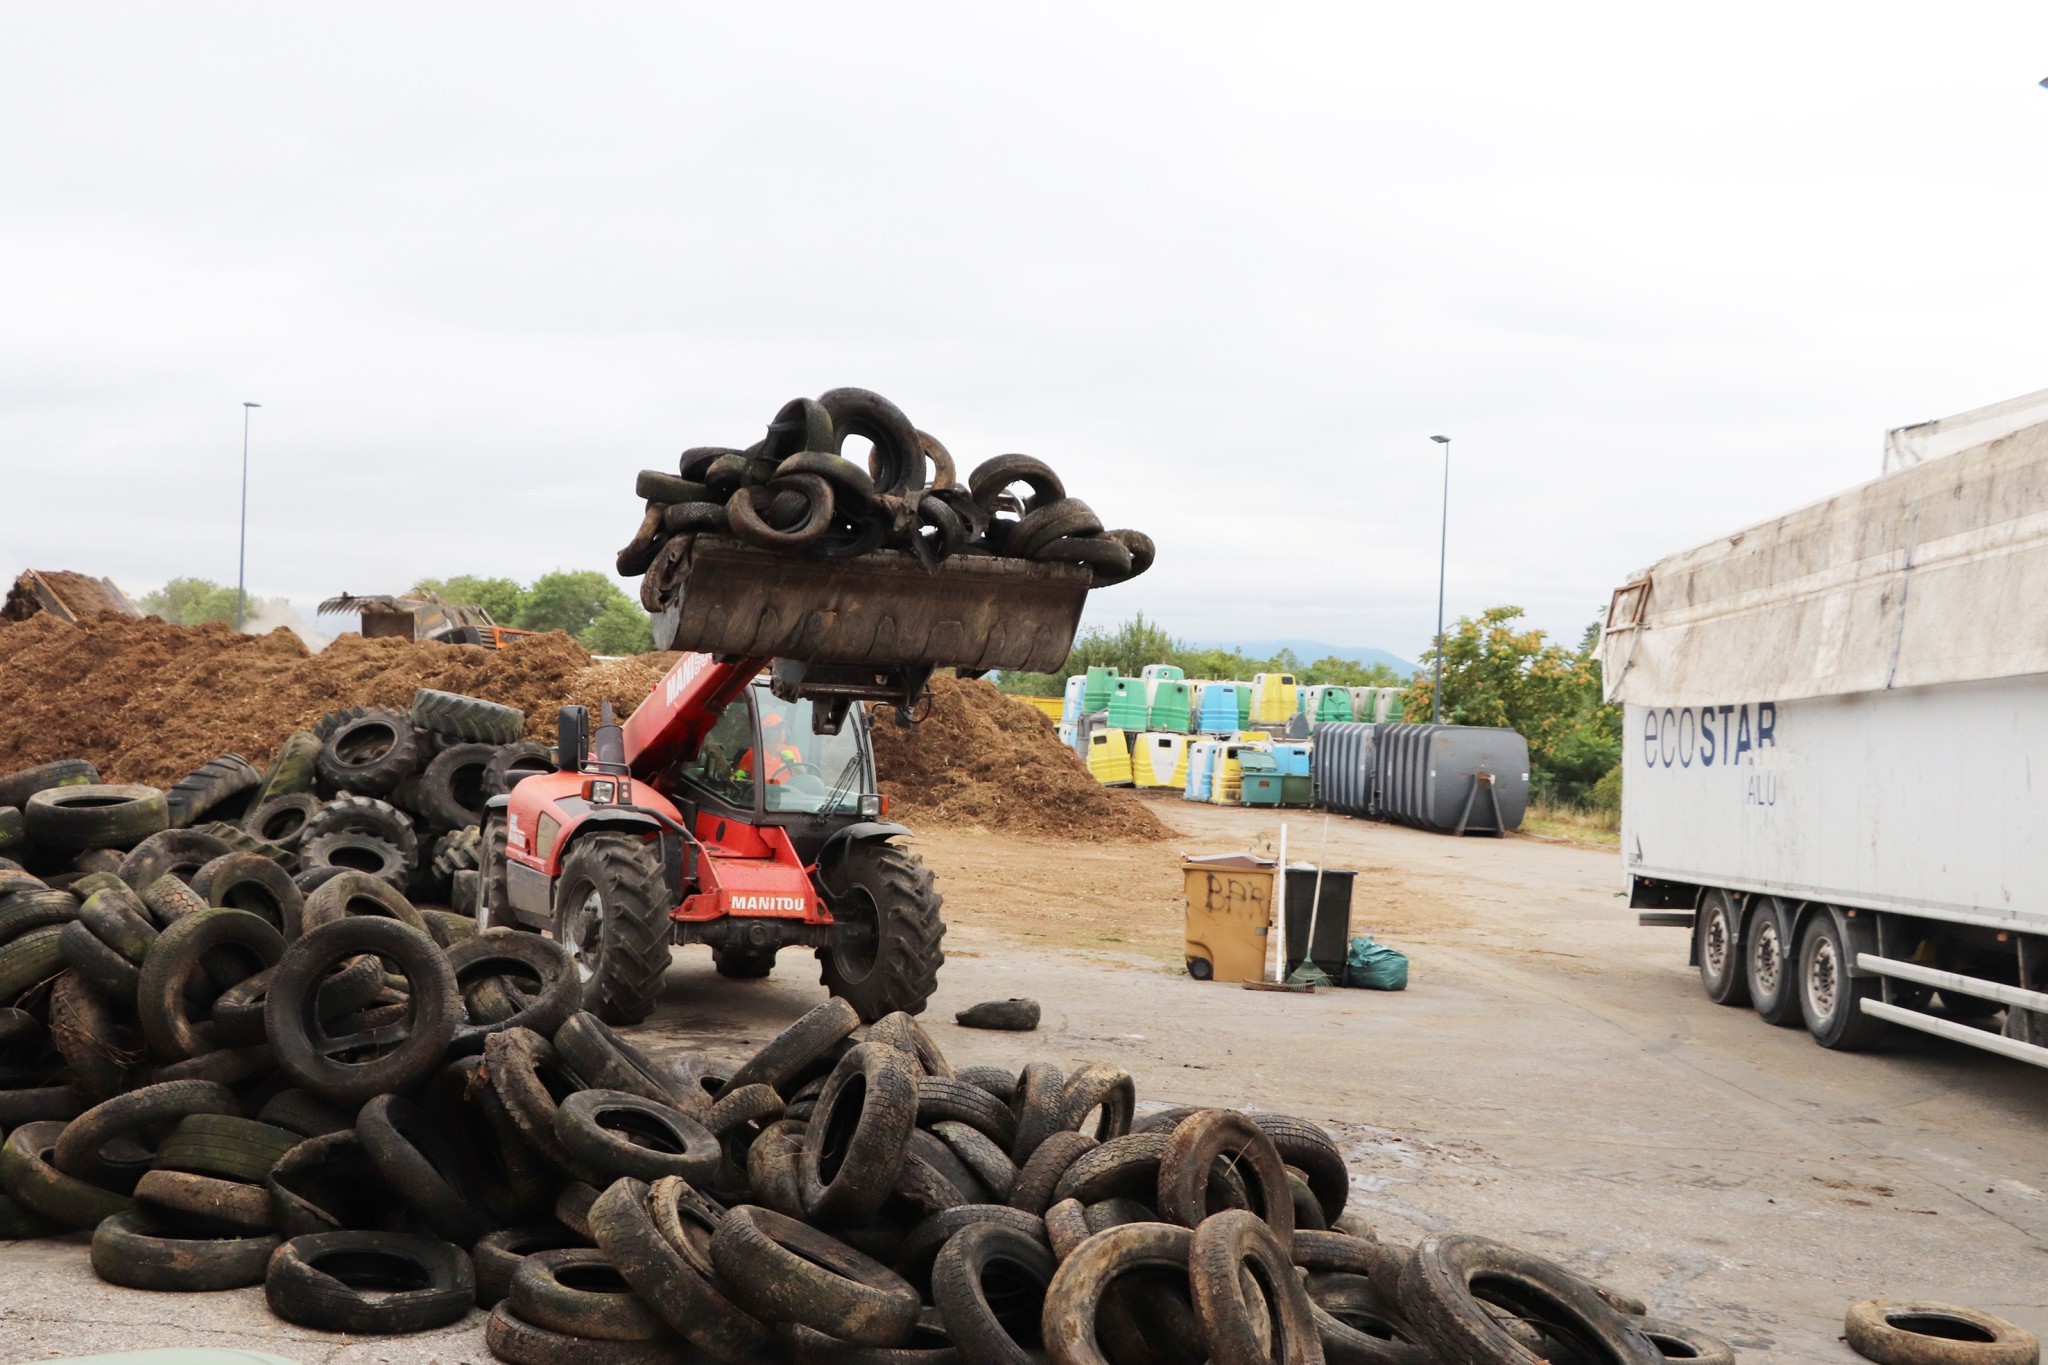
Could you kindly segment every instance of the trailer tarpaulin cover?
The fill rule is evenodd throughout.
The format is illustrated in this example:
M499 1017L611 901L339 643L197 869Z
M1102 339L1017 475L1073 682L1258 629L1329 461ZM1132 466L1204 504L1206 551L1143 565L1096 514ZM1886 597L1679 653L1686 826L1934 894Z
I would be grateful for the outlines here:
M1851 694L2048 672L2048 419L1973 446L1918 463L1790 514L1661 561L1615 592L1600 646L1608 701L1678 706Z

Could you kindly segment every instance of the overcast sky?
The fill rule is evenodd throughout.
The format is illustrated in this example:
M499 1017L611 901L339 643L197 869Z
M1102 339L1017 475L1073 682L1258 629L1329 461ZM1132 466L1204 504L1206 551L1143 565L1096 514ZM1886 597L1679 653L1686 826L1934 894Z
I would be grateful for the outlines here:
M1303 636L1418 655L1434 627L1441 466L1431 433L1451 434L1450 614L1510 601L1572 640L1631 569L1876 475L1884 430L2048 386L2042 237L2048 209L2048 8L2034 4L769 6L6 5L0 26L0 573L28 565L108 574L136 593L177 574L234 581L242 400L254 400L249 588L296 599L403 588L422 575L604 568L639 520L632 475L696 444L749 444L784 399L850 383L888 394L968 465L1013 449L1047 458L1106 519L1156 536L1158 567L1090 606L1102 624L1141 608L1184 638Z

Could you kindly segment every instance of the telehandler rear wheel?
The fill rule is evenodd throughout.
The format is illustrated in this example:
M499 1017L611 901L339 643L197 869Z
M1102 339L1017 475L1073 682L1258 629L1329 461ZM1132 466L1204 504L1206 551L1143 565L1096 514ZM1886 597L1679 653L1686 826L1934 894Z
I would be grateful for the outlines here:
M599 831L577 839L563 862L555 893L554 938L566 947L584 983L584 1006L608 1024L640 1023L653 1011L670 958L670 907L658 848L631 834Z
M943 898L935 889L933 876L916 855L877 839L854 844L823 876L835 922L831 943L816 950L822 965L821 980L832 995L846 999L868 1024L892 1012L920 1013L935 990L944 955L940 944L946 930L941 915Z

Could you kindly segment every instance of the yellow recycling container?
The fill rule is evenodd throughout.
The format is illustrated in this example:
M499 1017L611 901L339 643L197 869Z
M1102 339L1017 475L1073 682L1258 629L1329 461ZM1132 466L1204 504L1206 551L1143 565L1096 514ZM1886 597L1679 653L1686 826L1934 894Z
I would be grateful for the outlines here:
M1183 858L1186 909L1184 952L1188 973L1198 979L1228 982L1264 980L1275 873L1275 861L1244 853Z
M1097 730L1090 735L1087 761L1090 772L1101 785L1133 785L1133 773L1129 742L1126 732L1115 729Z
M1259 673L1252 678L1251 720L1256 723L1285 723L1295 714L1297 707L1295 677L1288 673Z
M1138 736L1133 754L1132 767L1136 786L1140 788L1186 787L1186 752L1188 735L1169 732L1147 732Z

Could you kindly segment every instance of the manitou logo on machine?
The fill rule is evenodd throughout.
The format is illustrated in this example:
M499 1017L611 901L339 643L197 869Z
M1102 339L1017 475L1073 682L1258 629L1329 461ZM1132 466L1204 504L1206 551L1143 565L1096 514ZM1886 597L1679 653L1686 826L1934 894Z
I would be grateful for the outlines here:
M731 912L776 913L802 913L808 909L806 898L798 896L764 895L732 895L729 902Z
M672 707L686 686L700 674L712 661L710 654L693 653L685 655L670 671L663 681L664 702Z

